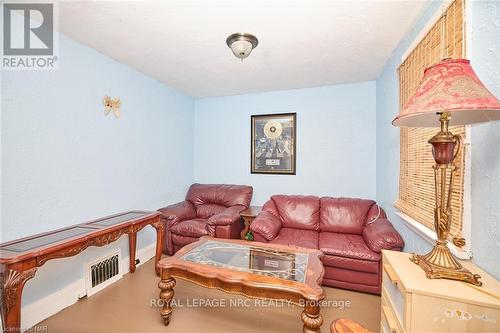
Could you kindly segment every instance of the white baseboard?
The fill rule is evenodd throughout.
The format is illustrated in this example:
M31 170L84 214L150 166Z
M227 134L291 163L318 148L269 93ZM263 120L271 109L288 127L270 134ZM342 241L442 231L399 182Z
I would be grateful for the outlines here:
M21 327L23 331L34 326L38 323L59 312L65 308L77 302L78 299L86 295L85 278L83 275L80 279L68 285L64 286L58 291L25 306L21 310ZM140 260L139 266L146 262L155 256L156 244L154 243L137 250L136 259ZM129 272L129 256L127 256L122 258L120 265L122 272ZM36 274L34 278L36 279Z
M140 266L155 256L156 252L156 243L152 243L140 249L136 252L136 259L139 259L139 263L136 267ZM126 272L125 274L129 272L129 256L127 255L128 256L122 257L120 264L120 269L122 272Z
M47 318L55 314L78 301L79 294L85 291L85 280L83 277L79 280L75 281L75 282L65 286L56 292L25 306L21 310L21 327L22 331L30 328Z
M151 259L151 258L155 257L156 253L156 243L152 243L142 248L138 251L137 250L136 259L140 259L140 263L136 266L140 266ZM130 257L126 257L127 262L128 264L129 258ZM127 269L128 271L128 267L127 265Z

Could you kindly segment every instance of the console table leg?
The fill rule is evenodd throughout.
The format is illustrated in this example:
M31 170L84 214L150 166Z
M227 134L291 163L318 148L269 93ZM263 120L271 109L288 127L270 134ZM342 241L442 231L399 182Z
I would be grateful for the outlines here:
M303 329L303 333L319 333L321 332L320 328L323 322L323 319L320 313L320 310L318 302L309 300L306 300L306 304L303 312L302 313L301 318L304 324Z
M157 236L156 243L155 266L155 270L157 275L161 274L160 273L160 270L158 266L158 262L160 261L162 253L163 248L164 228L164 224L160 221L157 223L153 224L153 226L156 230L156 238Z
M162 269L161 272L161 279L159 283L160 293L160 298L163 303L162 309L160 311L161 316L163 320L165 326L169 324L170 318L172 313L172 309L171 302L173 298L174 294L174 290L173 289L177 281L172 277L171 278L170 270Z
M135 264L136 256L136 247L137 233L135 232L130 232L128 236L129 236L129 267L130 273L134 273L136 269L136 262Z
M24 271L19 271L11 269L0 272L0 295L1 303L0 301L2 324L3 330L6 332L20 332L21 316L21 305L22 293L25 282L34 276L37 268L32 268Z

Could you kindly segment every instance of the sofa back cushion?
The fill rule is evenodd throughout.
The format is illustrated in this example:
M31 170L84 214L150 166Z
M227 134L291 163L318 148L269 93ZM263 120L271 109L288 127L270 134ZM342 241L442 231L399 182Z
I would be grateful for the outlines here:
M237 205L243 206L246 208L250 206L253 193L253 189L251 186L223 184L193 184L189 189L185 199L194 204L198 218L208 218L214 215L222 212L225 208Z
M320 219L320 227L321 231L340 233L355 234L361 235L365 226L368 213L375 203L375 202L371 200L348 198L341 198L323 197L320 201L321 206Z
M273 195L271 198L275 205L282 222L282 226L286 228L302 229L307 230L319 230L319 216L320 202L319 197L315 196L291 195Z

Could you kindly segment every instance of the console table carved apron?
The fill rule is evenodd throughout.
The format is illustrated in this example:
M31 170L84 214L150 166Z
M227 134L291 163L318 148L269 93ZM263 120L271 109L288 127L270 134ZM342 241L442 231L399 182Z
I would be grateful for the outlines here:
M211 237L205 236L198 241L185 246L173 256L162 259L158 264L161 271L161 279L159 283L160 295L163 305L160 312L164 325L168 325L172 314L172 301L176 282L175 278L180 278L207 288L215 288L229 293L242 295L251 298L282 300L304 307L301 317L303 324L303 333L319 333L323 321L320 311L320 303L325 298L325 293L321 286L324 273L324 269L320 259L324 255L321 251L302 248L292 248L287 246L237 240L216 239Z
M129 238L130 264L130 272L133 273L136 269L135 260L137 232L149 225L155 227L157 236L155 266L158 275L159 271L157 265L161 257L164 227L160 220L160 213L145 211L131 211L110 216L89 222L76 225L0 244L0 303L2 324L4 332L20 332L21 306L22 293L25 282L34 277L37 268L45 264L48 260L73 256L78 254L90 246L103 246L115 241L124 234L128 234Z

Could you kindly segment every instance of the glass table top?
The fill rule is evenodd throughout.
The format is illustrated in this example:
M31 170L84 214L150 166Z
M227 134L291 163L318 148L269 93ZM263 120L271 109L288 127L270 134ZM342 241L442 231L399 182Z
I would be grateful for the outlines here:
M8 245L1 248L3 249L16 252L22 252L26 251L54 243L70 238L81 235L89 233L94 231L97 229L82 227L79 226L68 229L35 238L22 241Z
M240 244L215 241L210 240L193 249L180 258L181 260L219 267L233 270L274 277L304 283L307 270L308 254L304 253L286 252Z
M149 212L132 212L128 213L112 217L89 223L89 224L103 226L110 226L118 224L150 214Z

